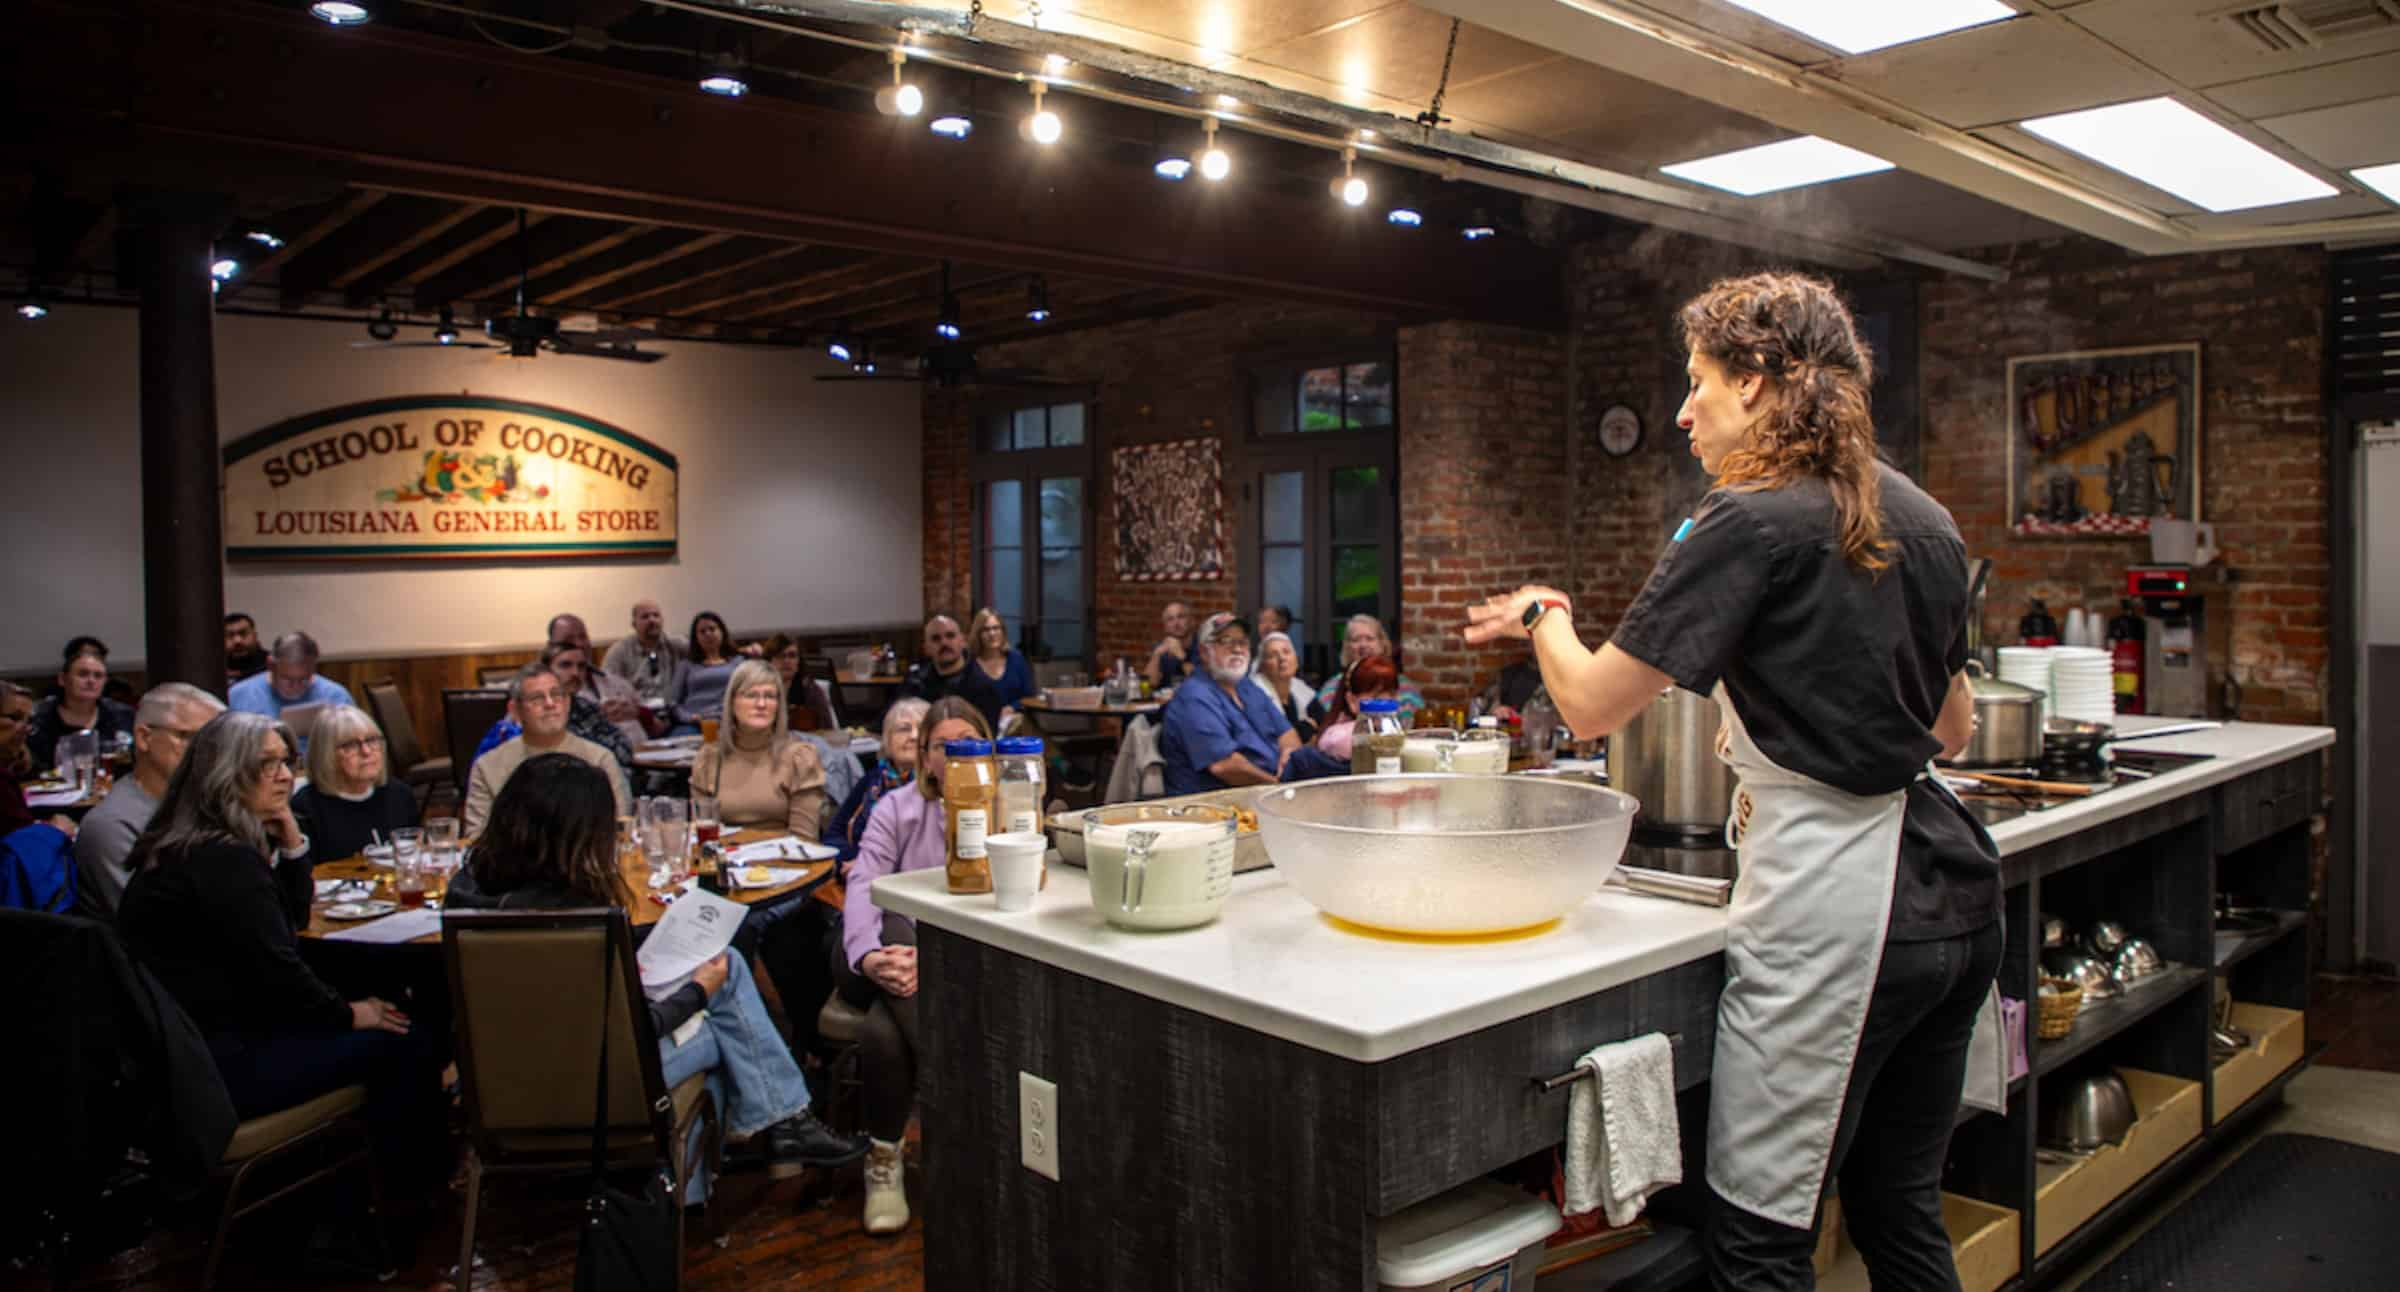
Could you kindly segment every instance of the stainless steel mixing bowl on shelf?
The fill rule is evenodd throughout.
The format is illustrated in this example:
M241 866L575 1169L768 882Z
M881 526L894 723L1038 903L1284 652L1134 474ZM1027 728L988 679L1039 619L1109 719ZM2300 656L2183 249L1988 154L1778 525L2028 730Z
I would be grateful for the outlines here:
M1262 790L1256 801L1261 836L1280 875L1309 902L1340 919L1378 929L1414 934L1458 936L1518 930L1553 920L1593 894L1619 865L1638 805L1628 794L1562 778L1423 774L1330 779Z

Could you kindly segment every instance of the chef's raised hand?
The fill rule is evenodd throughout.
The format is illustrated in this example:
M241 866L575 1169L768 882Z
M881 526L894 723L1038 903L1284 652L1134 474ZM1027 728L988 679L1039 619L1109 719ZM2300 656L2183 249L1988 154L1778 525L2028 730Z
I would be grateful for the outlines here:
M1538 585L1526 585L1511 592L1490 597L1482 605L1470 607L1464 636L1467 643L1473 645L1506 638L1524 639L1529 635L1523 623L1523 615L1528 605L1544 600L1567 604L1570 600L1558 590Z

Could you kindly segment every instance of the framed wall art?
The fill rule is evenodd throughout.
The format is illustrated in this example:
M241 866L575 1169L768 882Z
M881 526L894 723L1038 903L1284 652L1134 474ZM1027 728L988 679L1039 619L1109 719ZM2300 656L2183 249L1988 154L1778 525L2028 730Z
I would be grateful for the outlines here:
M2163 516L2199 520L2201 464L2200 401L2202 392L2199 343L2066 352L2009 359L2007 367L2007 470L2009 513L2016 534L2029 537L2106 537L2146 535L2152 519Z
M1116 575L1134 582L1208 580L1225 578L1224 506L1220 439L1207 437L1117 447L1112 453L1111 488L1114 512Z

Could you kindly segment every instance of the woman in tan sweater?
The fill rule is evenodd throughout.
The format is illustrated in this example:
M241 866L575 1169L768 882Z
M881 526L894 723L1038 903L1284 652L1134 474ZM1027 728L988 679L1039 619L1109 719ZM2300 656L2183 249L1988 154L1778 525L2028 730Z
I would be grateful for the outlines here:
M717 798L721 822L728 828L757 827L788 831L806 841L817 841L826 809L824 768L811 743L790 736L783 683L773 666L762 659L745 659L735 668L725 693L719 739L698 751L691 782L695 793Z

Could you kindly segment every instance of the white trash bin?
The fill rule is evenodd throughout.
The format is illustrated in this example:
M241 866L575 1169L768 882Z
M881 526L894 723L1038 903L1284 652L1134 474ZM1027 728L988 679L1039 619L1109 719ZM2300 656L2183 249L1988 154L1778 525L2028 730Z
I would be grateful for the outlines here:
M1377 1223L1377 1261L1379 1288L1386 1292L1532 1292L1545 1240L1561 1226L1561 1216L1548 1201L1488 1179L1474 1182L1411 1207Z

